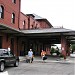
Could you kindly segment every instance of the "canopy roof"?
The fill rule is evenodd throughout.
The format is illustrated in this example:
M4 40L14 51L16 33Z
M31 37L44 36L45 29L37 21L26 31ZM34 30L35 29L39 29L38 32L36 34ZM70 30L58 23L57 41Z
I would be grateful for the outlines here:
M67 40L71 43L75 43L75 31L73 30L62 28L51 28L39 29L25 30L13 29L15 28L2 24L0 24L0 32L7 33L8 35L12 35L22 37L20 36L34 38L39 38L37 39L43 38L44 40L44 38L49 39L53 40L52 39L57 41L60 40L61 36L61 35L65 36ZM48 39L47 43L49 41ZM41 39L41 40L42 40L43 39Z
M8 34L11 34L12 36L12 34L16 36L20 36L25 34L24 33L18 29L16 29L14 28L1 23L0 24L0 32Z
M54 33L54 35L57 33L62 33L64 35L75 35L75 31L73 30L62 28L46 28L44 29L37 29L25 30L21 30L23 33L28 34L34 34L32 35L37 34L35 35L40 34L38 35L43 34L50 34Z

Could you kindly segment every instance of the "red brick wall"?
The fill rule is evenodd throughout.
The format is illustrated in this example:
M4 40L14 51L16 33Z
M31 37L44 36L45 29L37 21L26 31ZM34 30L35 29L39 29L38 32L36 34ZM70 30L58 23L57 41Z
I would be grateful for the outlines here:
M31 22L27 25L29 25L29 29L35 29L40 28L40 23L33 18L32 16L28 16L28 17L30 21L27 22Z
M11 41L11 36L8 36L8 35L4 33L0 33L0 35L2 38L2 48L8 49L7 48L9 47L7 46L12 46ZM12 37L14 38L14 54L17 54L17 38L16 37Z
M40 22L40 28L49 28L50 27L45 21L41 21L40 19L39 24Z
M26 25L25 29L32 29L45 28L50 28L50 24L48 24L45 20L41 20L41 18L39 21L34 19L34 17L30 15L26 16L25 14L21 13L20 14L20 29L23 29L23 21L25 20L26 21Z
M3 5L4 9L4 19L0 19L0 23L2 23L9 26L16 28L18 28L19 20L18 21L19 17L20 7L20 0L16 0L16 4L12 3L12 0L0 0L0 5ZM11 23L11 19L12 13L15 13L15 24L13 24Z
M32 16L28 16L28 17L30 21L28 22L29 24L27 25L29 25L29 29L34 29L35 21L33 17ZM29 22L30 22L31 23L29 23ZM32 26L33 26L33 27L32 28Z
M35 27L37 28L35 29L40 28L40 23L37 21L35 21L35 23L34 27Z
M25 29L23 28L28 29L28 17L24 14L21 12L20 15L20 24L19 28L21 29ZM25 19L25 27L23 26L23 22Z
M6 36L8 35L4 33L0 33L0 35L2 38L2 48L8 48L8 47L10 44L10 40L8 36Z

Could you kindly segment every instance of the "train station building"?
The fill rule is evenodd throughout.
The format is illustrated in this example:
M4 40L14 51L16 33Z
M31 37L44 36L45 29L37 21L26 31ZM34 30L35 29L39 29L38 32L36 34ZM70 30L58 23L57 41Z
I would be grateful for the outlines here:
M15 55L21 56L25 56L30 48L32 49L35 55L40 55L40 53L42 49L46 51L48 56L49 54L50 56L51 45L56 44L61 44L61 50L66 52L67 49L68 51L68 55L70 52L70 44L75 43L75 32L74 30L66 29L62 27L56 27L58 28L53 27L53 25L45 18L43 18L35 14L27 14L23 13L20 11L21 7L21 0L0 0L0 48L8 48L9 45L11 50Z

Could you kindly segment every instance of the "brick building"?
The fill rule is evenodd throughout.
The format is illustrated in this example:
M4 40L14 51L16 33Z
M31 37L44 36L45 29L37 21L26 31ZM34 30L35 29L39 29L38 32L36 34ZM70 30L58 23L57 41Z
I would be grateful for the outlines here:
M17 48L17 38L14 34L15 29L17 32L19 28L19 24L20 12L20 0L0 0L0 48L8 48L9 44L11 48L13 53L17 54L17 50L16 52ZM3 26L5 27L2 27Z
M12 52L16 55L26 55L29 49L32 48L34 52L34 54L39 54L39 56L42 49L46 50L49 54L50 50L51 44L57 43L61 43L63 49L65 50L69 49L69 44L70 46L71 41L67 41L71 39L67 39L70 38L69 35L71 36L74 36L74 32L73 34L74 31L62 28L53 28L53 27L49 21L45 18L43 18L35 14L25 14L20 11L21 1L22 0L0 0L0 48L8 48L9 45L10 47ZM70 35L71 34L72 32L72 35ZM68 32L69 34L67 34Z

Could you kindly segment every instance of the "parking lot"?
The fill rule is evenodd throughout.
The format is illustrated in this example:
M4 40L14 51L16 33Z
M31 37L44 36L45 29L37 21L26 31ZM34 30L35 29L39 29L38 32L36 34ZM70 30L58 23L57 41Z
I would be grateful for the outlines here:
M75 65L74 58L69 59L65 61L63 59L59 60L58 61L56 57L56 59L54 58L48 58L45 63L42 63L42 61L40 57L36 57L35 56L34 61L33 63L27 63L23 60L24 61L20 61L19 67L12 67L14 66L10 67L11 66L7 67L6 68L4 72L0 72L0 75L75 75Z

